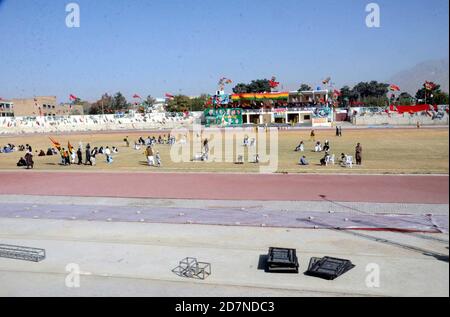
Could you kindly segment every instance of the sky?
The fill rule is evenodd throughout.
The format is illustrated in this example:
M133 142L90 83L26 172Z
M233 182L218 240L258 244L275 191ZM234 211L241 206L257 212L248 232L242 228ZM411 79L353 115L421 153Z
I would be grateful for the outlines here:
M397 72L414 66L426 60L448 58L449 44L449 0L320 0L128 0L0 0L0 98L8 98L56 95L61 102L67 101L70 93L84 100L95 101L104 93L122 92L130 101L133 95L163 97L164 93L194 95L216 92L218 79L225 76L237 83L276 76L284 90L298 89L301 83L307 83L314 87L320 85L321 80L330 76L337 87L369 80L385 80ZM80 8L80 28L66 27L66 4L76 2ZM366 27L366 4L376 2L380 8L380 28Z

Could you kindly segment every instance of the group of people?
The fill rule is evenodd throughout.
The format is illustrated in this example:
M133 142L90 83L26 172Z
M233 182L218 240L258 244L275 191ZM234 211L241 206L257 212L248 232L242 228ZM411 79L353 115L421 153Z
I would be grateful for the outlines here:
M148 145L145 150L144 152L145 158L146 156L148 166L153 166L160 167L162 166L161 157L159 151L154 152L153 145Z
M330 146L330 142L327 140L326 139L323 145L322 144L320 141L317 141L314 148L314 152L320 152L324 151L325 152L329 152L331 148ZM305 145L304 141L300 141L299 146L298 144L294 151L297 152L304 152L305 150Z
M135 143L135 145L146 146L152 145L151 146L158 144L163 145L168 144L166 145L171 145L175 144L176 140L174 136L168 134L168 136L164 135L163 136L159 135L157 139L155 136L151 137L149 136L145 139L144 140L141 136ZM125 143L126 141L127 147L129 146L128 137L124 139Z
M28 144L27 144L23 147L23 149L21 145L20 151L25 151L26 153L24 157L20 157L20 158L17 164L18 167L26 167L26 169L33 169L34 167L33 155L32 151L32 147Z
M330 143L327 139L322 146L321 142L319 141L315 143L314 152L325 152L324 156L320 160L320 166L326 166L330 163L334 164L335 156L330 154ZM355 161L356 165L362 165L362 145L358 142L355 149ZM340 162L341 166L347 166L349 156L344 153L341 153ZM297 146L294 151L297 152L305 152L305 144L303 140ZM305 155L302 155L299 161L299 165L304 166L310 165ZM341 128L336 128L336 136L341 136L342 132ZM315 141L315 133L313 129L310 135L311 139Z
M61 164L66 166L69 165L86 165L95 166L97 161L97 155L104 155L108 164L113 164L113 157L112 155L120 151L114 145L111 149L109 146L103 147L94 147L92 148L90 144L87 144L85 150L83 151L83 146L81 142L77 150L71 149L67 150L64 148L60 149L61 160ZM84 151L84 164L83 161L83 153Z

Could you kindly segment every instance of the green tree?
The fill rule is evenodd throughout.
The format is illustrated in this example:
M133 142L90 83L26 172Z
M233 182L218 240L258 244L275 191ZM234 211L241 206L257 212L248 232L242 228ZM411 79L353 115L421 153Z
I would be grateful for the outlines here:
M449 95L441 91L441 86L438 84L431 83L435 86L434 87L431 91L427 90L423 87L417 91L416 95L416 99L418 99L422 100L422 102L429 104L448 104L449 102ZM425 93L426 95L426 101L425 98Z
M148 107L153 107L151 106L155 105L156 101L157 100L150 95L149 94L144 102L144 104Z
M233 89L233 92L236 94L249 93L249 89L247 84L242 83L238 83Z
M440 105L449 105L449 94L442 92L437 92L433 97L433 104Z
M311 91L312 89L309 85L305 84L301 84L300 88L298 90L299 92L306 91Z
M128 109L130 106L125 97L119 92L118 92L114 95L113 100L112 109L118 111L122 111Z
M270 92L271 90L270 84L270 80L266 79L259 79L255 80L252 80L250 84L239 83L233 88L233 92L237 94L244 93L259 93Z
M347 107L350 103L358 100L358 93L357 93L352 89L349 86L345 85L347 86L343 86L340 90L340 95L338 98L338 103L342 106Z
M385 97L389 90L388 91L389 84L381 83L380 83L376 81L372 81L370 82L361 82L354 86L353 91L354 92L358 94L359 98L359 100L361 100L368 97L376 97L378 98Z
M192 100L188 96L182 95L177 95L168 102L166 109L169 112L181 112L190 111L192 107Z
M191 102L191 106L190 111L203 111L208 100L209 100L209 96L205 94L203 94L198 97L192 99Z
M107 94L103 94L105 95L102 95L101 99L92 104L92 105L89 110L89 114L94 114L92 115L101 114L109 114L114 113L113 106L114 100L113 102L113 97Z
M414 104L414 97L410 95L410 94L406 92L402 92L397 99L397 103L400 105L410 105Z

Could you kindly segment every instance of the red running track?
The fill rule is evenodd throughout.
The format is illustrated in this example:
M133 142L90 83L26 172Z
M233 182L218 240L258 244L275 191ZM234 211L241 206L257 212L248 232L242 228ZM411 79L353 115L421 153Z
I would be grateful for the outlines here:
M413 203L422 203L449 204L449 176L365 176L333 175L296 175L230 174L132 173L77 173L55 172L4 172L0 173L0 194L19 195L112 197L141 198L216 200L269 200L292 201L320 201L324 199L323 194L329 200L345 202Z

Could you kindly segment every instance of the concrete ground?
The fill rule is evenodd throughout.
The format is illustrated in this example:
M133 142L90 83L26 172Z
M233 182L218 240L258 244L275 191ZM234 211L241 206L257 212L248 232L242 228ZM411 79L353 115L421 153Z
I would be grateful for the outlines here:
M349 231L179 224L165 224L45 219L5 218L0 215L0 244L21 245L46 249L47 257L43 262L36 263L0 258L0 296L239 296L449 296L449 263L448 234L437 234ZM249 208L253 207L306 210L328 213L331 202L223 201L64 197L0 196L0 211L5 204L31 202L37 205L50 202L63 205L132 206L218 207ZM435 214L448 216L448 204L366 203L351 202L333 204L336 213L353 207L355 212L405 212L420 214L430 210ZM300 274L268 274L259 268L261 258L271 246L296 248L299 256ZM304 276L310 257L332 256L351 260L357 266L333 282ZM171 272L180 260L189 256L212 264L212 275L204 281L181 278ZM71 263L79 265L81 271L80 288L66 288L66 266ZM379 287L370 287L366 280L374 281L373 263L379 268Z

